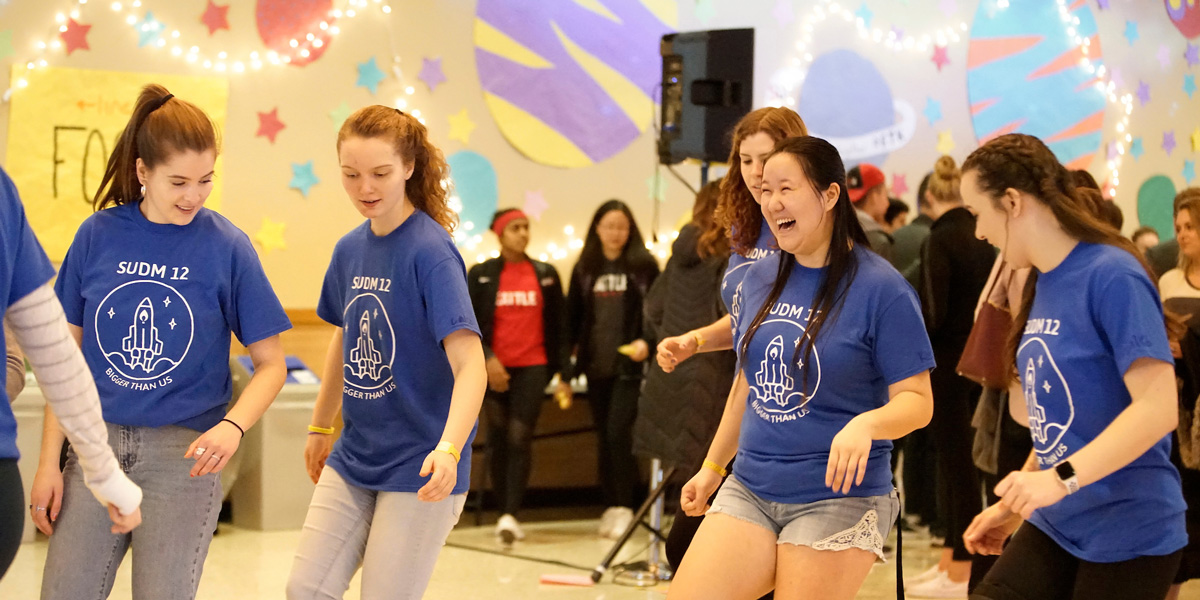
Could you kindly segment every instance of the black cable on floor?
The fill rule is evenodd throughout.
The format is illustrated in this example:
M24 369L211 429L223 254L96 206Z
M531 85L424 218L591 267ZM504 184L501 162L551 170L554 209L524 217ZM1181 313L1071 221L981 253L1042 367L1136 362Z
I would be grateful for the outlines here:
M585 571L591 573L595 567L587 567L551 559L545 559L515 554L510 551L490 549L447 541L444 545L453 548L483 553L533 562L558 566ZM640 554L650 547L648 543L643 549L633 554L635 555Z

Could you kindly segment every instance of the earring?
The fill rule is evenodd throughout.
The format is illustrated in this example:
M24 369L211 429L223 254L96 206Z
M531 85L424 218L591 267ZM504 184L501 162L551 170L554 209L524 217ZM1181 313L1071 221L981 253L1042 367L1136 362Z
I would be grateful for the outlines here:
M145 196L146 188L143 184L140 188L140 192L142 197L144 197Z

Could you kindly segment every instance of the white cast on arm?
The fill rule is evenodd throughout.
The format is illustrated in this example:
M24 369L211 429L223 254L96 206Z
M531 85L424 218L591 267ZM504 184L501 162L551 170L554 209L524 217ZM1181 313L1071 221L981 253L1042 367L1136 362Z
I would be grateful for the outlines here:
M122 472L108 443L106 426L103 420L97 389L79 347L71 335L61 306L50 285L46 284L13 304L7 314L8 321L31 366L46 399L79 457L87 487L103 505L114 504L123 515L133 513L140 505L143 491Z

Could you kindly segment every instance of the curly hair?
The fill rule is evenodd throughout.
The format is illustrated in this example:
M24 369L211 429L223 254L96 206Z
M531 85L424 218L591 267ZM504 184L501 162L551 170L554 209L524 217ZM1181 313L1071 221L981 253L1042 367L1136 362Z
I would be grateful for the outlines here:
M741 175L739 153L740 144L747 138L761 132L768 134L776 144L787 138L808 135L807 127L801 117L791 109L780 107L765 107L751 112L741 119L733 130L728 172L720 181L720 194L712 223L701 236L700 245L713 248L718 237L727 236L731 243L732 250L744 255L754 247L760 233L762 218L761 211Z
M379 138L390 142L404 162L413 165L413 174L405 184L405 195L415 208L427 214L452 235L459 218L448 205L449 187L447 183L450 173L442 152L429 141L428 130L415 118L397 109L381 105L371 105L358 110L344 122L337 136L337 148L339 152L343 142L350 137L369 138Z
M996 209L1002 207L1000 199L1009 188L1027 194L1050 209L1064 232L1074 239L1089 243L1111 245L1130 253L1142 266L1152 282L1157 280L1152 270L1132 241L1122 236L1118 230L1098 216L1091 193L1079 188L1070 171L1060 163L1051 150L1038 137L1022 134L1006 134L993 139L971 153L962 165L962 172L975 171L980 191L990 196ZM1013 362L1032 306L1037 274L1034 270L1027 283L1019 312L1009 336L1005 357Z

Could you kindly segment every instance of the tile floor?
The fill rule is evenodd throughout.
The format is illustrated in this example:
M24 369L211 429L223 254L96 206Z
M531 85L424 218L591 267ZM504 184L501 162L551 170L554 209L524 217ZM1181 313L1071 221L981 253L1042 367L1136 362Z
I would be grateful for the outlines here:
M552 598L556 600L663 600L669 584L643 589L614 584L608 575L600 584L590 588L542 585L537 581L542 574L587 574L602 559L612 544L595 536L595 520L544 521L526 524L527 539L505 553L494 540L490 524L475 528L465 514L461 525L451 534L448 547L443 550L425 599L433 600L506 600L530 598ZM281 599L299 532L256 532L222 524L219 535L214 537L197 600ZM43 539L23 546L9 572L0 583L0 598L7 600L37 599L47 545ZM894 599L895 573L893 563L875 566L857 598L864 600ZM908 535L904 551L906 571L921 572L936 560L938 549L930 547L927 536ZM131 598L129 578L130 560L123 561L111 599L122 600ZM644 558L647 535L639 533L616 562ZM1200 600L1200 581L1185 586L1181 599ZM348 600L360 600L357 577L344 598ZM531 559L559 561L579 568L548 564Z

